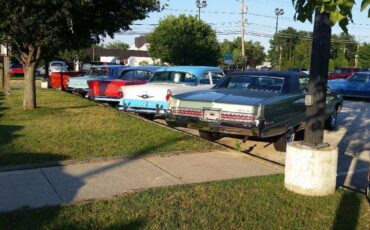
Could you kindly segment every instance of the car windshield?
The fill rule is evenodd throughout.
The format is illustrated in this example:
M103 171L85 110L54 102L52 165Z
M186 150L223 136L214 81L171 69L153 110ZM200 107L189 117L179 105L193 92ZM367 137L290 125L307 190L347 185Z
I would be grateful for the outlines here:
M169 83L182 84L194 86L197 85L197 79L193 74L185 72L173 71L162 71L164 72L159 72L155 73L154 77L152 78L151 82L156 83Z
M347 79L350 81L365 82L369 81L370 75L368 74L355 74L351 77Z
M284 82L284 78L267 76L258 76L248 75L245 75L241 76L236 76L228 77L225 82L220 85L220 87L236 89L244 89L249 90L264 91L268 91L281 92L283 87Z
M111 74L111 72L109 68L105 67L94 67L90 68L90 69L88 73L88 76L93 77L109 77Z
M63 63L56 62L54 63L49 64L53 67L62 67L63 65Z

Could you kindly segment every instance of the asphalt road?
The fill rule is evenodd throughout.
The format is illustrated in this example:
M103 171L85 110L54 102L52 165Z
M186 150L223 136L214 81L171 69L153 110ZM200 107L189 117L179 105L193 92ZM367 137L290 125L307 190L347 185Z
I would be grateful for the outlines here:
M337 145L339 149L338 176L338 185L361 191L363 191L367 183L367 174L369 169L370 157L370 101L354 100L345 100L344 105L341 111L338 115L338 127L333 131L325 131L324 137L324 141L332 145ZM238 149L247 154L255 156L283 165L285 164L285 152L279 152L275 150L271 141L250 139L243 143L243 137L229 136L225 136L216 142L232 148ZM181 130L198 136L198 131L184 128L178 128ZM164 124L164 120L157 120L155 121Z

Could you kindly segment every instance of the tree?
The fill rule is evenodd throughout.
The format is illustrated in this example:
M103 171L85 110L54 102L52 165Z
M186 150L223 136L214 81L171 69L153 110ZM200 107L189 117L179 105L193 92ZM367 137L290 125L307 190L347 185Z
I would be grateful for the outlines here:
M126 1L116 0L105 1L101 0L82 0L68 1L56 0L52 1L36 0L29 1L19 0L5 1L7 0L0 0L0 43L12 44L13 52L18 52L24 67L25 78L23 108L28 109L34 109L36 106L35 78L34 74L36 66L42 57L48 53L47 49L54 49L59 51L67 49L81 49L90 46L95 43L99 43L101 37L109 36L113 37L114 33L123 30L128 30L132 21L145 18L149 12L159 9L159 0Z
M109 43L105 45L104 44L104 48L111 49L115 49L128 50L129 46L129 45L123 42L119 41L116 41Z
M152 33L149 34L148 41L150 43L149 54L154 58L158 58L162 60L162 62L166 62L177 65L216 65L220 54L220 48L217 40L215 31L209 25L193 16L180 15L179 17L170 16L159 22L159 24Z
M220 63L223 63L223 55L228 52L232 52L233 54L233 65L238 68L242 68L244 64L245 65L249 66L251 68L256 68L257 65L262 64L266 57L266 54L264 53L264 49L263 45L259 42L247 41L245 43L245 59L243 63L241 52L241 38L239 37L231 41L225 40L220 44L222 56L220 59Z
M294 56L292 65L288 67L292 68L296 67L297 68L306 68L308 69L310 65L310 60L311 46L311 42L306 40L301 40L295 47L294 51L293 52L293 56Z
M326 95L327 76L328 72L330 46L331 32L331 26L338 23L346 34L348 32L347 27L349 21L352 21L352 8L355 2L354 0L324 0L292 0L296 13L295 18L303 22L307 20L312 21L312 16L315 11L314 30L312 44L312 49L310 75L308 94L311 98L311 103L308 107L307 105L305 137L304 143L314 148L319 148L323 147L323 135L325 119ZM362 0L361 9L363 12L370 4L370 0ZM370 8L368 14L370 18Z
M361 67L365 67L369 68L370 66L370 44L366 44L366 43L361 46L360 45L359 52L359 62Z

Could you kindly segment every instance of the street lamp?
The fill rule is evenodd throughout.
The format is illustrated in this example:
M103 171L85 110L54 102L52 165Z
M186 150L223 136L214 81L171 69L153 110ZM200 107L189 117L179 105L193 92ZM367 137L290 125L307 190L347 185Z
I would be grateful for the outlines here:
M276 8L275 10L276 18L276 22L275 37L276 37L278 30L278 22L279 16L280 16L284 14L284 9L280 8ZM276 55L274 51L273 59L274 59L273 63L277 64L276 57ZM280 51L281 53L281 50ZM279 67L280 69L280 66Z
M276 27L275 34L277 33L278 29L278 20L279 16L284 15L284 9L280 8L276 8L275 11L276 17L277 15L276 22Z
M207 7L207 1L205 0L196 0L196 5L199 10L198 13L198 18L200 21L200 12L201 8L203 8Z

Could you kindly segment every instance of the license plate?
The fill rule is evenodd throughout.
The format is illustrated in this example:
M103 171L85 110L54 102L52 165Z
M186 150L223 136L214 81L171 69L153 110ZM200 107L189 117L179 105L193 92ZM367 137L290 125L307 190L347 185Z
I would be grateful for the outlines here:
M204 120L215 121L220 119L220 111L210 110L204 110L204 114L203 116Z

